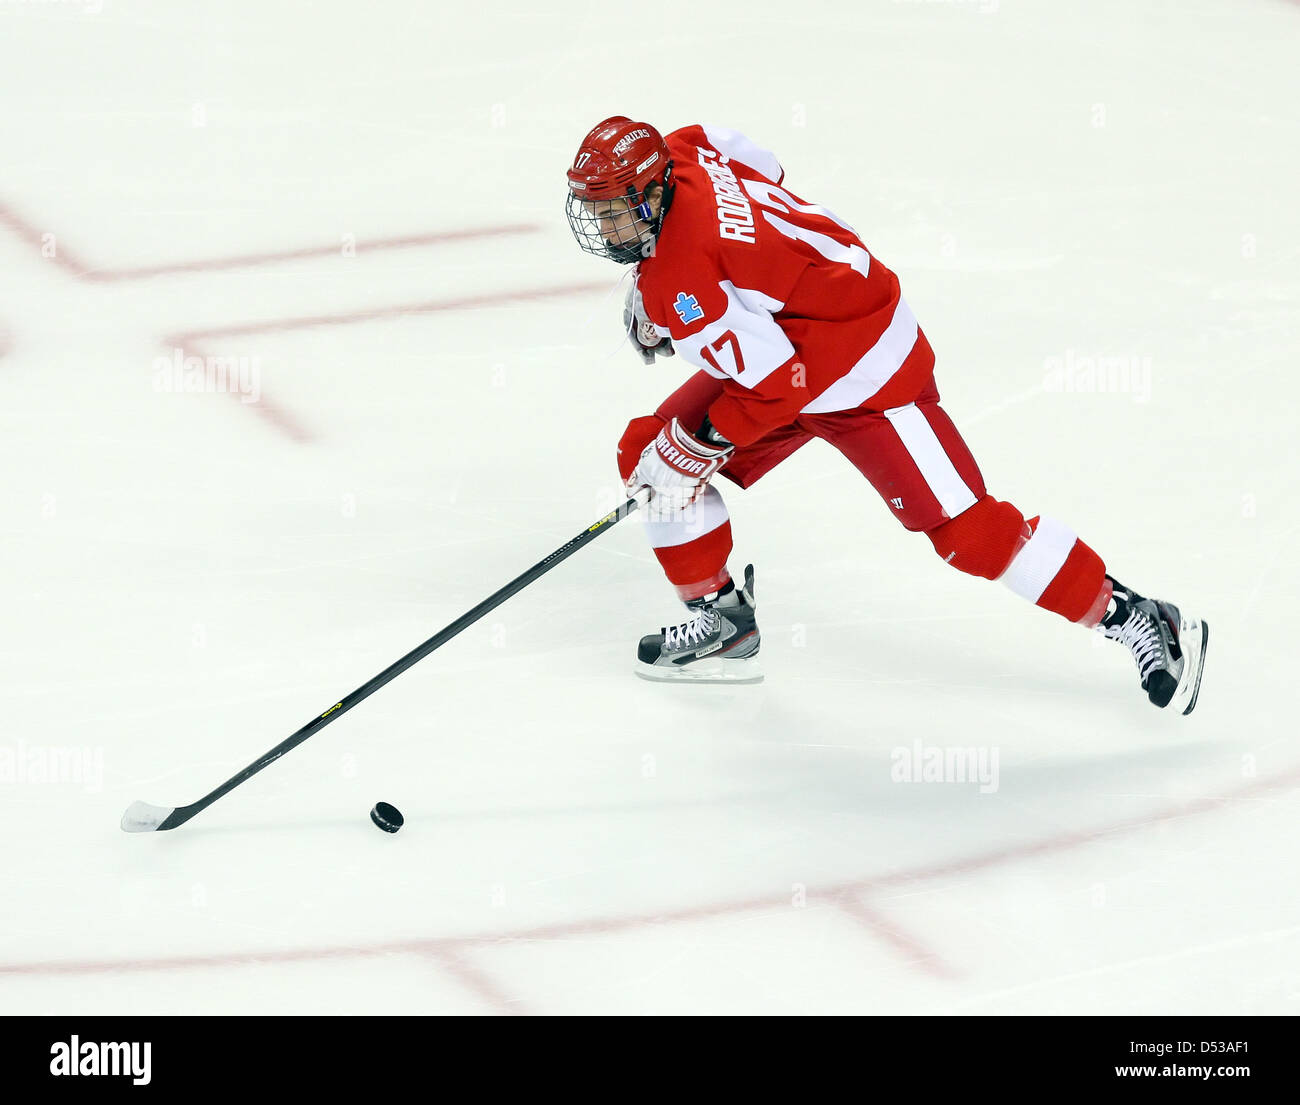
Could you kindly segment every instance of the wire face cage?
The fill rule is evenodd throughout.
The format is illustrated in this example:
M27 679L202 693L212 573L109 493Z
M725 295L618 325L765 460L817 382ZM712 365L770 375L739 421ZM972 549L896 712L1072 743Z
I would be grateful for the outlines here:
M638 262L653 243L658 229L657 222L645 194L629 188L627 196L604 199L585 198L570 190L566 201L566 212L571 230L580 247L587 252L626 264Z

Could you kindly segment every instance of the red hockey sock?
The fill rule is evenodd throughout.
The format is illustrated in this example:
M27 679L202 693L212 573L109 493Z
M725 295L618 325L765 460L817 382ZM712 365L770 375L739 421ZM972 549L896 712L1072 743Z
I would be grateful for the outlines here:
M731 526L728 520L710 532L683 544L654 548L654 552L668 579L674 586L679 597L684 601L695 599L719 589L731 578L725 565L732 546Z

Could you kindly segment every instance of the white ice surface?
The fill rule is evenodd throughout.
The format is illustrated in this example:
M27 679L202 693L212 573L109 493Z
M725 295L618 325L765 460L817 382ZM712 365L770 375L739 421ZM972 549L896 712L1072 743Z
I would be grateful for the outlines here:
M0 114L0 402L3 616L0 669L0 1013L411 1012L1293 1013L1300 1009L1299 801L1294 709L1300 296L1300 7L1284 0L1000 0L661 6L606 4L85 3L0 4L5 109ZM738 542L733 568L755 561L767 680L757 687L663 687L632 678L635 639L679 611L633 521L629 520L179 831L128 836L117 825L130 802L190 803L614 506L616 438L684 377L675 361L647 369L619 343L617 269L575 250L562 216L563 169L587 127L608 114L733 125L779 153L795 191L847 218L901 281L938 354L940 390L996 496L1067 521L1133 586L1192 608L1212 625L1202 701L1192 718L1161 715L1144 701L1128 654L938 561L831 449L814 442L745 494L724 484ZM201 339L202 351L258 358L262 401L158 390L154 362L167 336L260 323L266 330ZM1000 787L891 782L891 752L916 742L997 750ZM1051 358L1134 357L1150 382L1097 395L1045 389ZM529 232L366 252L367 241L523 224ZM351 234L360 249L254 266L203 267L204 260L338 246ZM366 813L381 798L407 816L396 837L376 832ZM371 320L275 329L275 320L365 313ZM118 271L192 263L150 278Z

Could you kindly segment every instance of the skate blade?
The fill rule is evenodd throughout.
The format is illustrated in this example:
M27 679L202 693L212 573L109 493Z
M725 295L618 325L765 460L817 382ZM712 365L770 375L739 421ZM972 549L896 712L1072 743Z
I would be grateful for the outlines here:
M634 670L637 677L651 682L670 683L717 684L740 685L762 683L765 675L755 659L701 661L680 667L657 666L638 662Z
M1186 669L1182 680L1170 703L1175 708L1180 708L1183 715L1190 714L1196 705L1204 668L1204 660L1208 644L1208 622L1180 617L1179 643L1185 659Z

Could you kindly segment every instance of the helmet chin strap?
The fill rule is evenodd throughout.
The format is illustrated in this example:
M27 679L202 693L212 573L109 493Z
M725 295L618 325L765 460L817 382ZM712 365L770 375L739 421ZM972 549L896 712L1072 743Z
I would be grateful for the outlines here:
M653 252L658 237L662 230L663 222L671 204L675 187L672 181L672 163L670 160L665 169L663 180L660 185L661 191L660 207L657 216L653 214L648 201L638 204L635 209L641 219L651 225L652 231L650 239L642 244L639 250L640 258L649 257Z
M671 205L675 188L672 178L673 161L669 160L665 168L663 179L661 183L661 197L659 213L654 222L654 235L656 239L662 229L663 220Z

